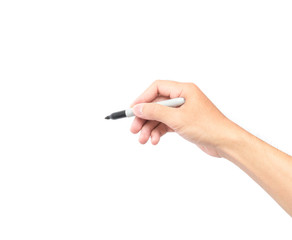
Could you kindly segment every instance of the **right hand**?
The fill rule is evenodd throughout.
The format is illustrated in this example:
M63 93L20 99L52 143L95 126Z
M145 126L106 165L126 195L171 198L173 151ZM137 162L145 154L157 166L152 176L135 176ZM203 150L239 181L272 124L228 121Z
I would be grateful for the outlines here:
M136 133L141 132L139 140L141 144L145 144L151 136L152 145L156 145L164 134L168 132L175 132L187 140L199 146L203 151L212 156L221 157L219 149L223 142L232 124L203 93L194 83L182 83L173 81L157 80L141 95L131 105L136 116L131 127L131 132ZM173 108L153 103L154 102L180 97L185 98L185 103L181 106L177 108Z

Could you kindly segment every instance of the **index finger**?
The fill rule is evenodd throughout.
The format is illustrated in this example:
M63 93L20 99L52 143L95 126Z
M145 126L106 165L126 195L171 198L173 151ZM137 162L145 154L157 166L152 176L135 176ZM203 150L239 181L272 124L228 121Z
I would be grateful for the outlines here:
M181 94L183 89L182 85L178 82L166 80L156 80L131 104L131 107L139 103L147 103L151 102L159 96L162 96L170 98L174 98L181 97Z

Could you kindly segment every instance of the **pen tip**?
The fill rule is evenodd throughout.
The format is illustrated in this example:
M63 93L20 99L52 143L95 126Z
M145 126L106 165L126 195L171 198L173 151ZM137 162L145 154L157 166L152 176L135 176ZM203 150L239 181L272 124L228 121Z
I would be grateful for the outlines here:
M110 116L106 116L105 119L110 119Z

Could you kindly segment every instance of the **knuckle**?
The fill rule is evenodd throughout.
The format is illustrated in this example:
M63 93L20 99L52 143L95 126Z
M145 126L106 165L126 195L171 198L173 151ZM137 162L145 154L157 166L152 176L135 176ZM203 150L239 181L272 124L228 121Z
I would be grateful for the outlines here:
M195 91L196 93L198 90L198 89L197 85L191 82L189 82L185 83L186 88L185 89L185 90L188 95L193 95Z
M153 118L153 117L157 117L155 116L157 115L159 111L159 107L161 107L157 104L150 104L148 114L149 112L149 116Z
M147 124L142 128L141 133L145 135L151 134L150 133L150 128L149 123L147 126Z
M153 111L155 114L159 114L160 113L163 111L165 110L163 109L167 107L159 104L154 103L153 106Z
M158 85L163 81L158 79L153 82L155 84L153 85Z
M187 85L192 89L197 89L198 88L196 84L192 82L188 82Z
M145 111L144 111L145 113L145 117L146 115L147 119L153 120L157 120L159 118L161 110L161 106L157 104L153 103L148 103L150 104L145 104L145 108L144 106Z

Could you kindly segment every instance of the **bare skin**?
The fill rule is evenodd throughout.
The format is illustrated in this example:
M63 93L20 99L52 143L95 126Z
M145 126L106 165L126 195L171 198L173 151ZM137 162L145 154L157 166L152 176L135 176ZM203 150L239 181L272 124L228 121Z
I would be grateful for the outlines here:
M131 127L131 132L136 133L140 132L139 142L144 145L150 138L153 145L157 144L162 136L168 132L175 132L187 140L195 144L206 153L214 157L222 157L229 160L238 166L257 182L260 186L268 192L291 217L292 215L292 157L280 151L249 133L224 116L218 109L204 94L194 83L183 83L172 81L163 81L159 80L154 82L148 89L133 102L132 106L136 116ZM151 103L175 97L184 97L186 102L180 108L173 108Z

